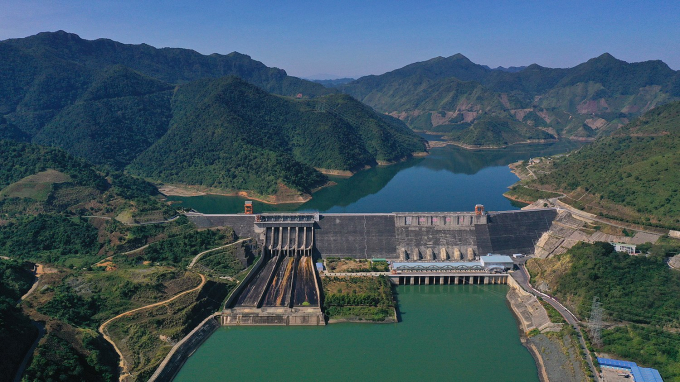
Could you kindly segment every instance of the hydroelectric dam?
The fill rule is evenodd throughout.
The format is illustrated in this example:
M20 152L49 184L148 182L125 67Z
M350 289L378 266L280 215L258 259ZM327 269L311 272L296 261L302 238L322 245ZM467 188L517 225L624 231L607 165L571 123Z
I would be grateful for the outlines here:
M239 238L253 237L261 253L252 270L226 302L221 317L222 325L325 325L321 310L322 290L313 259L331 257L362 259L385 259L402 264L403 272L393 270L390 279L397 284L433 284L506 283L507 274L499 274L495 268L484 267L484 255L491 254L511 255L517 253L533 253L535 243L550 227L557 214L556 209L542 209L496 212L486 212L479 204L473 212L397 213L344 214L330 213L205 214L190 212L185 215L200 228L231 227Z

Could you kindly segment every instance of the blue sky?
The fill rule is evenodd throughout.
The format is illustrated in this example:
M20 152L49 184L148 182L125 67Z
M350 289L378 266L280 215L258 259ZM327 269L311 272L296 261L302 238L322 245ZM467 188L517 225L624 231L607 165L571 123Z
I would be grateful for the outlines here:
M353 76L384 73L416 61L462 53L475 62L492 66L516 66L534 63L550 67L569 67L606 52L629 62L660 59L676 70L680 67L680 1L629 1L625 0L555 1L429 1L353 1L171 1L142 0L130 1L0 0L0 39L23 37L43 31L67 30L88 39L104 37L127 43L147 43L154 46L191 48L205 54L239 51L267 64L284 69L291 75L313 77L318 75Z

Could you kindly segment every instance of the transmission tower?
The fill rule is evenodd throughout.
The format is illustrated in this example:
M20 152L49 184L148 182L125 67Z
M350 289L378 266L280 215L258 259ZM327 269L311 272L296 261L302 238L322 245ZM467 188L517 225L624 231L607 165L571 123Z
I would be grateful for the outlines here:
M598 297L594 296L592 304L590 317L589 322L590 333L592 338L592 343L598 347L602 347L601 338L601 332L603 325L602 319L603 313L603 309L600 302Z

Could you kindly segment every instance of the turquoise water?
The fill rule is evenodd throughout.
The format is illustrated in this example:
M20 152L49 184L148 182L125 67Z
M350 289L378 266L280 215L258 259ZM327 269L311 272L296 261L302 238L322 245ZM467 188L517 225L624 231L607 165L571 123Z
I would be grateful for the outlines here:
M333 178L337 185L325 188L313 194L313 199L304 204L284 205L272 205L254 202L255 212L309 210L325 212L403 212L472 211L475 204L484 204L488 211L511 210L519 207L501 195L518 179L509 169L508 164L535 156L553 155L579 147L579 143L561 142L551 145L521 145L499 150L485 150L471 151L452 146L432 149L429 156L422 158L414 158L394 165L374 168L359 172L350 178ZM181 201L182 205L206 213L242 213L245 198L206 195L195 197L169 197L168 200Z
M210 337L186 363L178 375L175 381L257 381L261 380L284 381L429 381L508 381L529 382L538 381L536 365L529 353L520 343L516 321L507 307L505 297L509 287L502 285L436 285L432 286L400 286L396 288L402 322L395 324L333 324L323 327L223 327Z
M176 381L245 381L264 380L287 381L371 381L375 380L410 381L434 380L449 381L538 381L536 366L528 351L520 344L516 322L505 302L508 286L444 285L440 286L398 286L397 290L402 322L395 324L334 324L323 327L223 327L210 337L187 362L178 375ZM518 179L506 166L515 161L565 152L580 147L579 143L564 142L551 145L523 145L494 151L470 151L451 146L432 149L429 156L360 172L350 178L333 178L339 184L318 191L309 202L299 205L270 205L254 202L255 212L306 210L329 212L472 211L476 203L484 204L487 210L507 210L519 208L501 195ZM207 195L187 198L169 197L203 213L234 213L243 211L244 198Z

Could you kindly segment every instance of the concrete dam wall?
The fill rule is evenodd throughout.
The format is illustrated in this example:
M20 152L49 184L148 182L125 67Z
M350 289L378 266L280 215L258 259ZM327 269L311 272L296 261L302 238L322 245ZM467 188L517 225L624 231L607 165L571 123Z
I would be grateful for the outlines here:
M380 258L408 260L470 260L488 253L508 254L533 252L535 243L549 228L557 213L556 209L537 209L477 214L470 212L355 214L279 213L252 215L239 214L223 215L210 215L188 212L187 217L200 228L231 226L239 237L253 237L262 245L266 243L273 227L281 227L284 233L290 227L297 227L298 232L303 226L313 229L313 252L323 257L350 257L360 259Z

